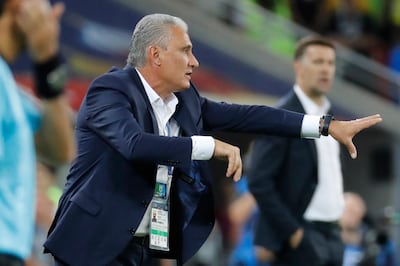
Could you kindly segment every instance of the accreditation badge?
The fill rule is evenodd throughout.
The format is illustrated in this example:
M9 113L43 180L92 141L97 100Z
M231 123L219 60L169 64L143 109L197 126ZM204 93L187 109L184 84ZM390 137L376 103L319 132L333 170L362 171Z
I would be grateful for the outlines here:
M150 215L151 215L150 220L150 249L166 251L169 251L169 201L162 199L153 198Z

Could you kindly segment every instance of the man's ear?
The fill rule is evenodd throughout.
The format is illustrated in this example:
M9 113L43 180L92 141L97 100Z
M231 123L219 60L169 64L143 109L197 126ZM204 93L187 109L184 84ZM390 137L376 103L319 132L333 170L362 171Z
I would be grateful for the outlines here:
M160 56L159 47L155 46L150 46L148 49L148 58L152 64L159 66L161 65L161 60Z
M300 66L300 62L297 60L295 60L293 64L293 69L295 74L297 74L299 71Z

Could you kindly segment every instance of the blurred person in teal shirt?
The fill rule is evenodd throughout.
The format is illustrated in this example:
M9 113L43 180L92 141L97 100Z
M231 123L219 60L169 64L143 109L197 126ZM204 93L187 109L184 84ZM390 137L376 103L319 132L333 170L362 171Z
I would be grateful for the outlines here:
M73 158L75 151L70 115L67 100L63 93L66 79L65 65L59 52L59 22L64 9L63 4L57 4L52 7L47 0L0 0L0 151L0 265L22 265L31 252L34 231L35 185L36 162L37 156L48 163L55 166L67 163ZM27 48L33 66L35 81L35 91L41 102L37 101L18 87L9 66Z

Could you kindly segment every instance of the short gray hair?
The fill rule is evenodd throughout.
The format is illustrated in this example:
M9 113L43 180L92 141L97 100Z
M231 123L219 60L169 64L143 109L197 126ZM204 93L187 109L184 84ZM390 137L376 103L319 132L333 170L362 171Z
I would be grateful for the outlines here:
M151 14L145 16L137 23L132 35L129 54L128 53L127 63L134 67L142 67L146 64L147 54L147 50L149 46L154 45L159 46L163 48L167 48L168 43L171 38L171 26L177 26L182 28L186 33L188 29L187 25L181 18L165 14Z

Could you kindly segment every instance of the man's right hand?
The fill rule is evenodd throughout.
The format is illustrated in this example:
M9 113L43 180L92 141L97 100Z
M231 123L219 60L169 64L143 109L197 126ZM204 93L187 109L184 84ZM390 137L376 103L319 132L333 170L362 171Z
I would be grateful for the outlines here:
M221 141L216 139L215 140L215 145L213 157L219 159L228 161L228 165L226 173L226 177L233 177L233 180L236 182L240 180L242 173L242 162L240 153L240 149L237 147Z
M31 0L29 1L22 1L20 7L17 19L18 24L25 36L27 43L27 47L34 62L37 63L41 63L46 61L56 55L59 49L60 21L62 15L64 11L64 3L57 3L52 6L48 0Z

